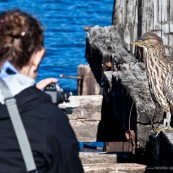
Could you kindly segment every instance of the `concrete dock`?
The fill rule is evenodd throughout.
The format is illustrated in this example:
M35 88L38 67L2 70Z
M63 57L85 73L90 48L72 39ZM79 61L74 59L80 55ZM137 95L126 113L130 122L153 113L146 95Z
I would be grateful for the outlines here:
M86 96L70 96L69 101L68 103L64 103L59 105L60 108L68 115L69 119L70 122L79 141L80 142L95 142L97 141L97 137L98 125L101 119L102 99L104 98L100 95L90 95ZM98 152L98 150L90 149L83 151L80 152L80 157L85 173L141 173L145 172L145 169L146 165L137 163L131 163L126 160L127 156L123 153L113 153L104 151Z

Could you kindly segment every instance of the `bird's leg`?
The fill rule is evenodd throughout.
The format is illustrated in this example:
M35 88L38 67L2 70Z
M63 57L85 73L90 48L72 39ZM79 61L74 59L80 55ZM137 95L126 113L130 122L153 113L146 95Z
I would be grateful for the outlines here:
M167 129L171 128L170 124L171 120L171 113L169 112L166 113L166 118L165 118L163 123L163 127L166 127Z
M170 126L171 118L171 113L169 112L166 113L166 117L163 122L163 124L155 131L157 132L156 136L163 130L169 129L167 130L172 130L172 127Z

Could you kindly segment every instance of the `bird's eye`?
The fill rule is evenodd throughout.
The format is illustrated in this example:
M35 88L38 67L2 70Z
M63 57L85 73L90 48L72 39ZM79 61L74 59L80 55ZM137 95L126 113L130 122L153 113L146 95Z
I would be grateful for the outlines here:
M148 38L144 41L148 42L152 39Z

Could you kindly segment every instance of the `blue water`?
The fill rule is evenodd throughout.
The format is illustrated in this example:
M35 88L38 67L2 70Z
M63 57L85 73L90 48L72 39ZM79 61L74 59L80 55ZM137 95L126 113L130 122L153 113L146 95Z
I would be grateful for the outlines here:
M0 12L9 9L21 9L31 14L41 21L43 25L45 32L45 44L46 52L45 57L40 65L39 74L36 81L49 77L54 77L58 78L60 84L64 91L72 91L74 95L77 93L77 81L73 79L69 79L59 78L59 75L62 74L72 76L77 76L77 69L79 64L87 64L85 57L85 47L86 33L83 29L84 26L89 26L91 27L97 25L103 26L107 26L111 25L113 4L113 0L0 0ZM103 147L103 143L88 143L86 145ZM80 142L80 148L83 148L84 143Z
M75 76L77 75L77 68L79 64L87 64L85 57L85 47L86 33L83 29L84 26L96 26L94 25L106 26L111 25L113 4L113 0L0 0L0 12L8 9L12 9L16 8L24 10L29 13L35 16L43 24L45 31L45 43L46 53L45 57L42 62L39 70L39 74L36 81L49 77L54 77L58 78L61 86L65 91L72 91L75 96L77 88L77 82L75 79L71 79L59 78L60 74Z

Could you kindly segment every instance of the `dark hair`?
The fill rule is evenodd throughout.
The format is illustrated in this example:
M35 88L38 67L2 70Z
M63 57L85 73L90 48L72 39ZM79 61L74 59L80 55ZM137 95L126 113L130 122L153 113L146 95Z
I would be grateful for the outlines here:
M21 68L29 63L31 57L34 52L41 49L44 45L44 41L43 30L41 25L39 21L38 21L33 17L26 13L20 10L11 10L3 12L0 15L0 65L6 61L10 61L17 69L21 69Z

